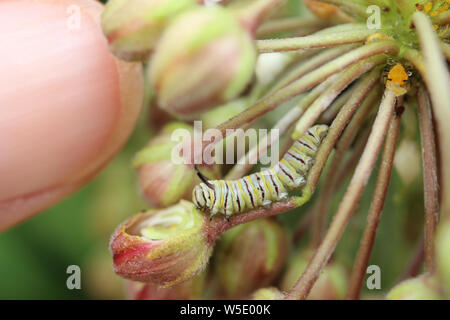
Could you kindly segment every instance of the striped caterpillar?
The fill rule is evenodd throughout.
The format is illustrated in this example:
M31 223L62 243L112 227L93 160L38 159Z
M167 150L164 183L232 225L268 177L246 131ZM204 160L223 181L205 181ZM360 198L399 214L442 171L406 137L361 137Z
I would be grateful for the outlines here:
M328 130L328 126L324 125L317 125L310 128L300 139L296 140L280 161L276 165L269 169L249 175L237 180L209 180L197 171L200 178L203 182L196 186L193 191L193 201L197 209L210 212L210 218L219 213L224 214L227 219L233 214L240 213L263 206L268 207L274 202L278 202L287 199L289 192L302 187L306 184L306 176L313 163L317 151Z

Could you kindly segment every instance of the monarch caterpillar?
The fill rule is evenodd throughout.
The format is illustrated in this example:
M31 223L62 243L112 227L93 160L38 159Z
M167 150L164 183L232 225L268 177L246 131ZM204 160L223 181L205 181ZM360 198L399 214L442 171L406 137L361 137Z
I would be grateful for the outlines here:
M193 191L193 202L199 210L210 211L210 220L215 214L220 213L225 215L227 219L233 214L240 213L262 206L267 207L273 202L277 202L286 199L290 191L303 187L306 183L306 176L313 163L317 151L323 139L326 135L328 131L328 126L324 125L317 125L312 127L299 139L295 141L290 149L286 152L281 160L272 168L256 173L249 175L237 180L207 180L202 174L197 171L200 178L203 182L196 186Z

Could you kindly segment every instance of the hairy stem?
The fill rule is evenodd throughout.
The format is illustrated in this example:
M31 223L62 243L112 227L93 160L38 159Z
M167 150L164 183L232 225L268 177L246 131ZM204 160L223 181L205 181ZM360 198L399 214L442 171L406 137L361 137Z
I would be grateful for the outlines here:
M282 213L295 208L299 205L295 198L293 198L287 201L274 203L271 207L267 209L263 207L260 207L244 213L236 215L232 215L228 221L222 217L214 218L210 221L207 222L208 224L205 231L208 239L213 240L217 239L224 232L238 225L252 221L258 219L275 215ZM205 219L208 220L208 219L205 215Z
M349 286L346 296L346 299L354 300L359 298L362 285L375 239L378 225L384 204L391 176L400 127L401 121L401 114L403 111L403 105L397 108L396 116L392 118L386 139L375 189L369 211L365 228L362 236L360 246L354 264L350 279Z
M256 41L257 48L260 53L305 50L315 48L322 48L365 41L367 37L374 33L373 30L364 29L362 30L356 30L337 33L325 34L317 34L301 37L289 38L281 39L259 40Z
M398 49L396 45L390 41L384 41L367 45L351 51L336 59L329 62L317 69L311 72L287 86L281 89L272 95L264 98L243 112L218 126L225 138L226 129L235 129L246 123L252 122L259 117L272 110L285 101L310 89L326 79L330 76L364 59L384 53L395 53ZM384 59L384 56L377 56L374 60Z
M330 127L327 135L323 141L316 155L314 165L308 173L307 183L304 188L304 192L312 194L316 187L322 171L330 154L338 139L362 101L379 79L379 70L374 70L369 74L359 80L354 89L355 94L351 98L342 108Z
M279 32L294 31L298 29L307 29L309 30L320 29L329 25L326 21L320 20L316 18L310 18L288 17L274 20L270 20L266 22L258 28L256 33L257 37L264 37Z
M295 133L293 138L297 139L307 131L309 127L311 127L325 110L330 106L337 96L355 80L378 64L385 61L382 59L378 59L375 62L372 57L372 61L362 61L352 66L341 73L336 81L309 107L305 113L296 124ZM379 72L374 73L378 76Z
M437 125L438 140L440 145L441 157L441 163L446 164L450 163L450 148L448 148L450 141L450 127L447 122L450 117L450 78L446 63L440 48L439 41L437 38L432 25L427 16L420 12L416 12L413 16L413 20L415 24L424 56L426 67L426 72L422 75L424 78L431 97L432 105ZM450 167L447 165L442 165L442 178L441 180L442 194L446 195L450 194ZM442 215L450 216L450 196L443 197L442 210Z
M367 183L374 166L391 118L393 113L396 100L395 94L389 87L386 90L365 149L360 160L342 201L321 244L310 261L307 267L298 281L287 295L285 299L306 299L312 287L316 281L320 273L327 263L336 246L363 191Z
M349 99L351 96L353 91L350 89L345 91L337 97L334 101L321 115L318 120L319 123L331 124L334 119L343 106Z
M275 124L272 130L278 130L279 134L277 135L280 137L290 128L291 128L296 121L318 96L328 88L332 82L336 80L336 75L331 77L324 82L317 86L310 92L302 98L298 104L293 108ZM238 162L229 172L224 179L231 180L238 179L245 175L257 161L267 150L274 142L271 138L270 142L267 135L261 142L254 146L252 148L243 158L238 160Z
M378 89L373 89L369 94L358 109L343 133L336 145L335 151L332 162L327 170L327 174L324 181L326 181L322 187L318 201L317 209L315 212L315 216L312 240L313 247L318 247L322 239L322 236L326 219L326 215L329 209L333 193L337 184L338 170L344 159L346 153L355 139L357 134L372 110L375 103L378 99L380 94ZM353 95L356 91L351 91Z
M269 96L263 98L244 111L221 124L216 129L220 132L220 136L215 139L211 144L216 144L226 137L233 130L241 127L245 124L250 124L258 118L271 111L284 102L314 87L332 75L335 74L349 66L367 58L373 57L375 63L386 58L382 53L398 53L398 47L392 41L380 41L351 51L341 57L329 62ZM204 150L212 142L204 142L203 147L198 150L198 154L194 152L192 158L200 157Z
M337 178L334 180L338 181L344 181L348 175L354 171L363 152L367 143L370 134L370 130L367 128L360 133L356 141L350 157L341 167L338 172Z
M288 85L294 81L300 78L306 74L321 66L325 63L342 55L353 49L355 49L357 45L347 45L338 47L325 50L319 53L312 57L308 60L302 63L297 66L293 67L280 79L276 83L270 90L268 94L271 94L276 91Z
M434 242L436 227L439 217L439 201L438 186L436 152L434 129L430 103L429 98L424 87L420 86L418 93L418 114L422 148L423 175L424 191L425 219L425 262L426 270L431 273L435 270L434 253Z

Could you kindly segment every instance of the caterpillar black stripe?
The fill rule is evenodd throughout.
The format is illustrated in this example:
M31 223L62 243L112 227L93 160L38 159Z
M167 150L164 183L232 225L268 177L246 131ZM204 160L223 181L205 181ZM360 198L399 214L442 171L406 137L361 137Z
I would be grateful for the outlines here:
M317 125L312 127L299 139L295 141L290 149L286 152L281 160L272 168L256 173L249 175L237 180L207 180L200 174L199 176L204 182L196 186L193 191L193 201L197 208L204 211L209 211L211 217L218 213L224 214L227 218L233 214L240 213L262 206L266 207L273 203L286 199L290 191L303 187L306 183L306 176L310 168L314 162L315 155L323 139L326 135L328 131L328 126L324 125Z

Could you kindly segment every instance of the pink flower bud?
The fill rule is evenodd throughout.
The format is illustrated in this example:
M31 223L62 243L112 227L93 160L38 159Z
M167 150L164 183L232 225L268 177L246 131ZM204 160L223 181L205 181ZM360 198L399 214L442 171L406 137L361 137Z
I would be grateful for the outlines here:
M142 195L150 205L158 207L165 207L176 203L181 199L191 200L192 195L192 191L196 184L200 182L192 165L177 162L173 157L177 146L180 142L172 139L172 134L175 130L180 129L186 130L186 133L193 133L193 127L180 122L172 122L164 127L160 133L149 142L147 146L138 153L133 161L133 166L139 171L139 188ZM202 173L212 179L216 179L220 177L220 167L216 165L199 167Z
M109 0L106 5L102 17L102 25L103 31L107 38L113 53L120 58L127 60L143 60L148 56L155 46L166 26L169 24L170 20L182 12L190 9L196 6L196 0Z
M149 72L149 78L158 96L158 103L160 107L176 116L186 118L193 118L200 113L235 97L244 90L252 77L256 58L256 53L251 36L240 24L236 17L226 9L221 7L207 8L203 7L188 12L180 16L169 26L160 39L150 63Z
M274 279L278 276L285 262L289 243L288 242L287 231L278 223L273 219L260 219L233 228L226 232L218 244L215 259L216 272L223 287L226 295L232 298L238 298L246 296L258 288L266 286L272 283Z
M160 286L169 287L191 279L204 270L212 252L213 240L209 240L205 235L206 224L204 215L197 210L192 203L185 201L180 201L180 203L165 209L150 210L133 216L117 228L112 236L110 243L110 249L113 255L113 267L115 272L122 277L133 280L152 283Z

